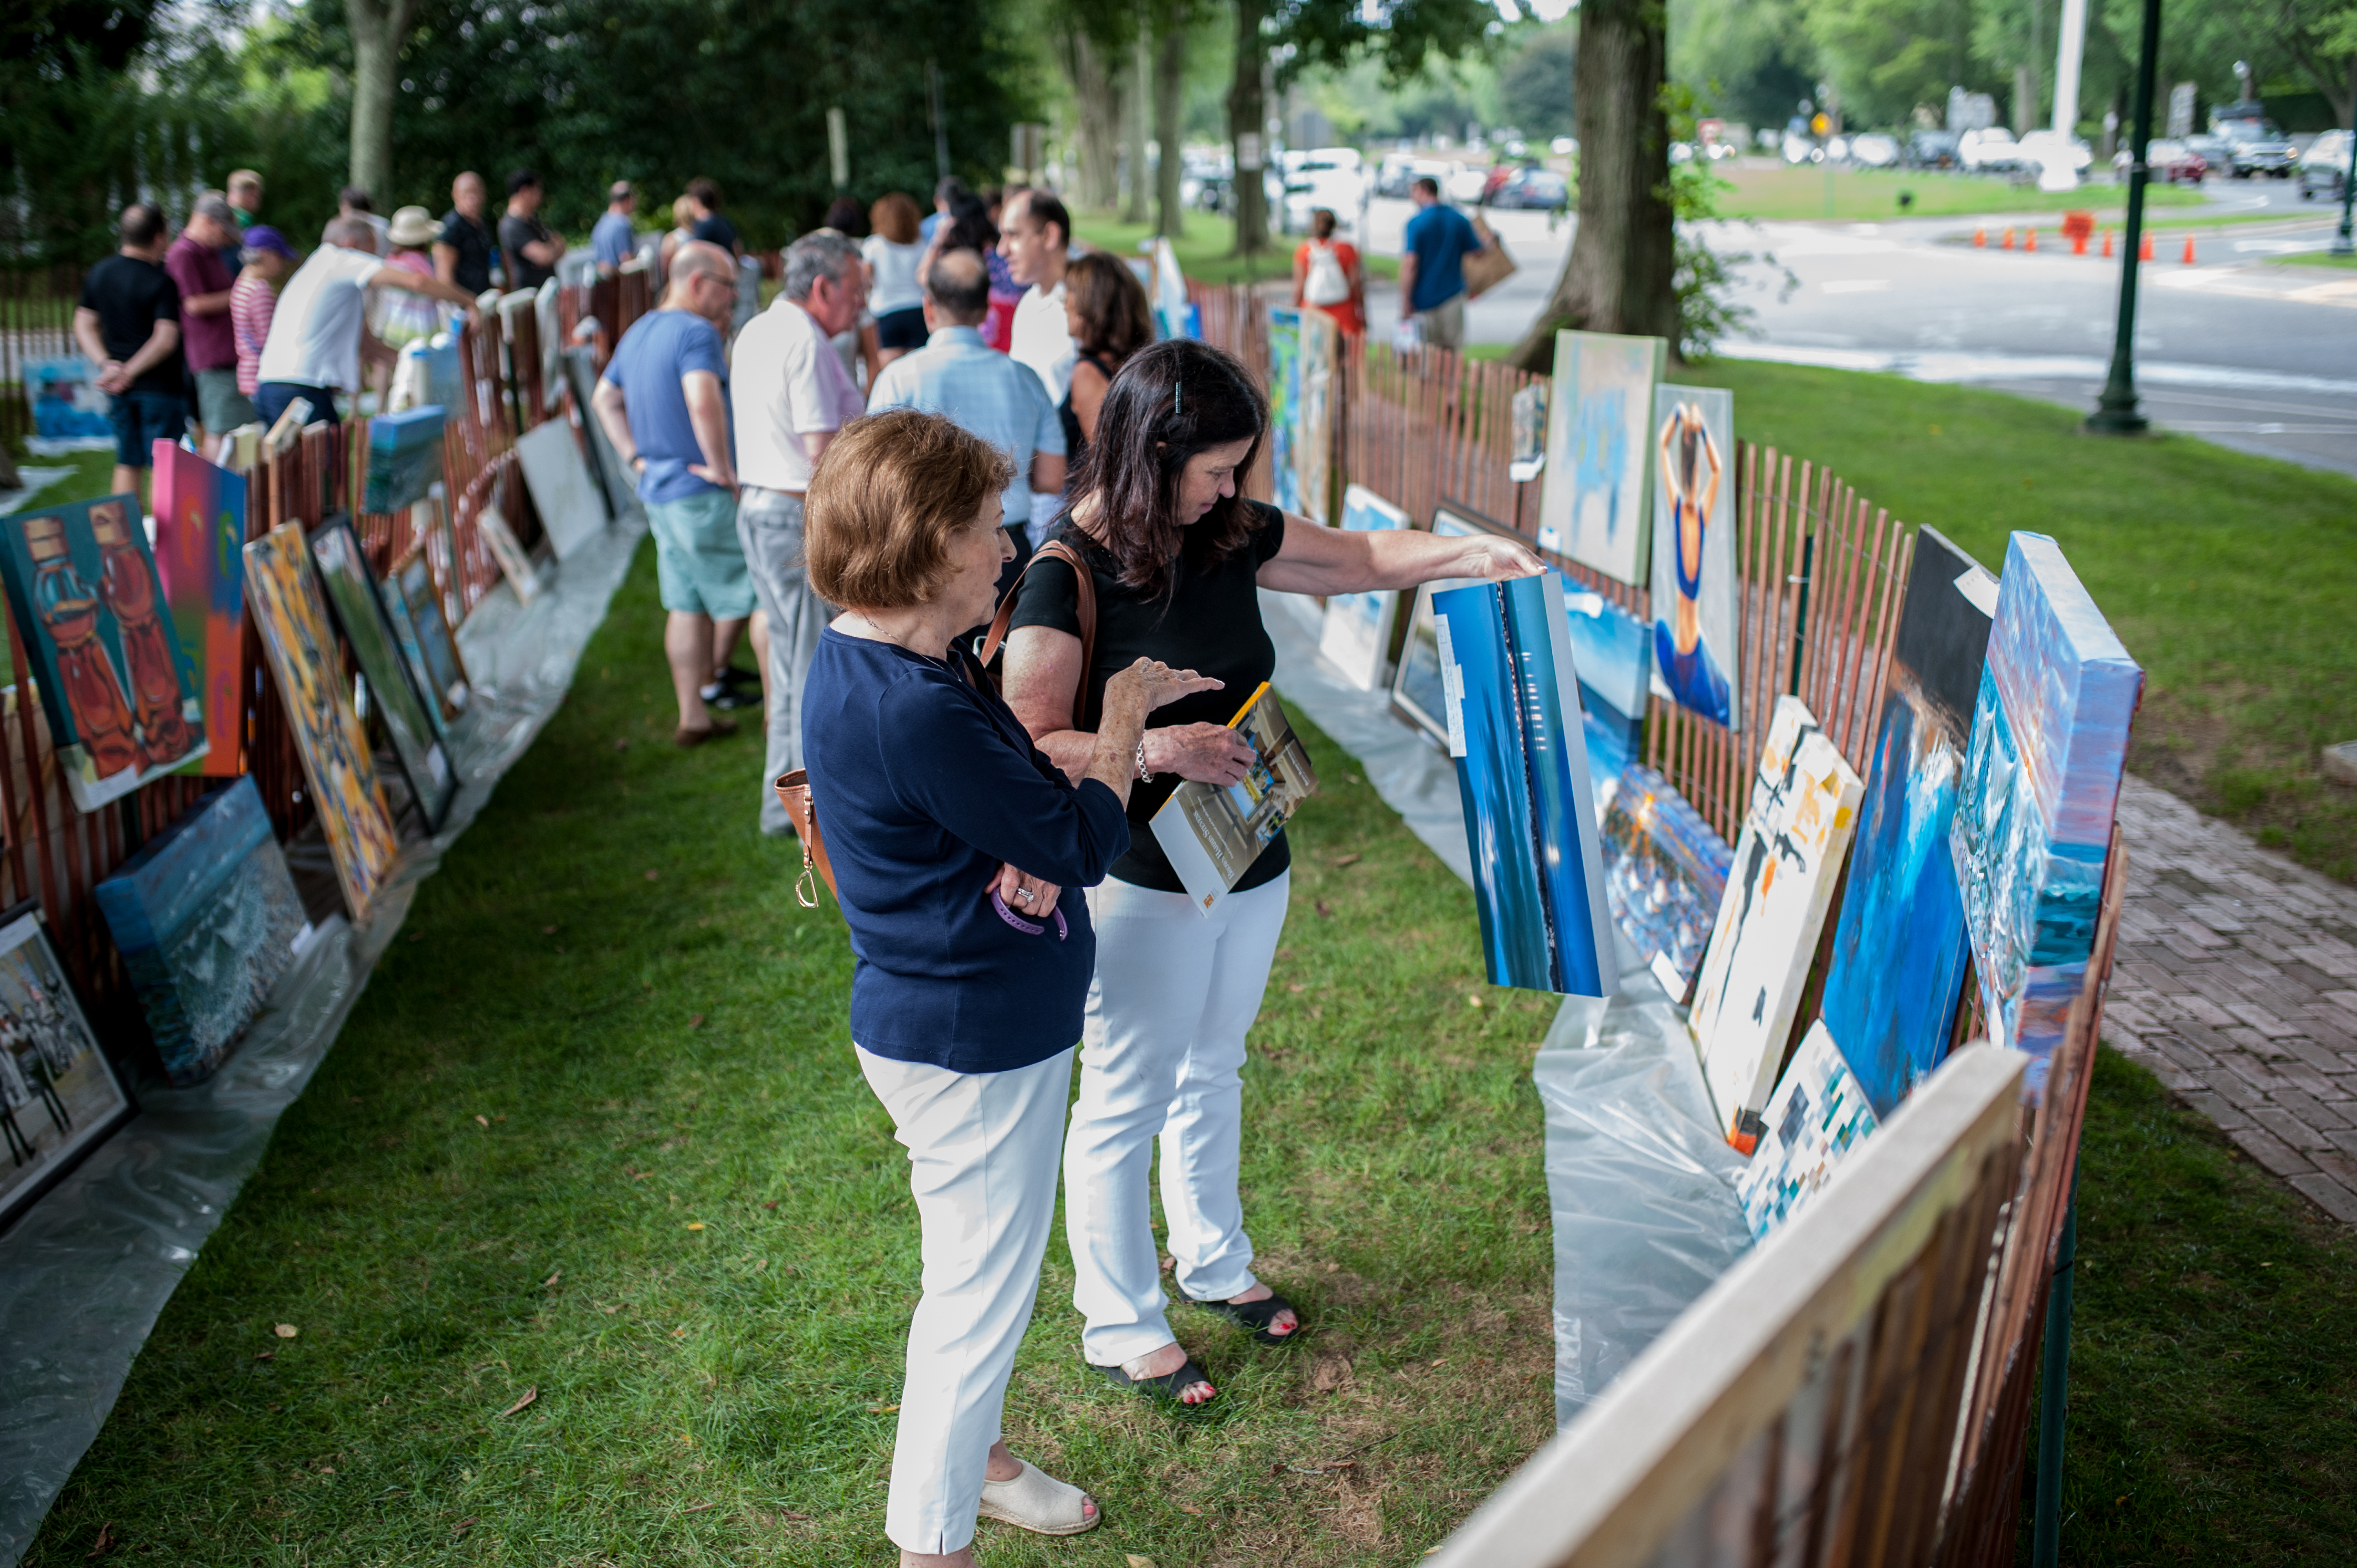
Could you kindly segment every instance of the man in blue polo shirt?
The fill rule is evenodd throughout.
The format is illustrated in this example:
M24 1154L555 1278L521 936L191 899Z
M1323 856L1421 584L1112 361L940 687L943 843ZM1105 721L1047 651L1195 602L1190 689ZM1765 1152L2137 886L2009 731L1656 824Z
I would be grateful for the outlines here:
M1416 319L1424 344L1454 349L1462 347L1466 290L1461 266L1463 255L1484 248L1470 222L1455 209L1441 202L1438 183L1429 177L1418 178L1412 188L1412 198L1419 210L1405 227L1399 282L1402 320Z
M664 644L680 709L676 743L685 748L736 730L735 722L710 714L701 692L719 660L725 660L755 607L755 593L735 526L737 492L724 338L735 299L735 260L716 245L692 241L675 252L662 307L639 319L620 339L591 403L622 462L633 468L657 547L659 591L667 617Z

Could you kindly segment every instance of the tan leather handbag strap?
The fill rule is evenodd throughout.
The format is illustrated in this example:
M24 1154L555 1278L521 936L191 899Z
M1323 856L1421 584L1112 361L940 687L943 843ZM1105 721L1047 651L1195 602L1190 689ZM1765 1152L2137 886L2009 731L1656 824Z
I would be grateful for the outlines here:
M1083 732L1092 730L1095 715L1090 692L1097 620L1092 573L1078 549L1066 539L1059 536L1041 545L1001 600L978 658L986 668L997 655L1007 634L1023 577L1042 560L1051 558L1066 562L1076 579L1076 611L1082 653L1080 678L1074 695L1073 729Z
M803 867L796 885L797 900L805 908L819 907L812 879L813 871L825 884L831 895L836 893L835 878L817 824L806 771L798 768L775 779L774 788L795 829L802 848Z

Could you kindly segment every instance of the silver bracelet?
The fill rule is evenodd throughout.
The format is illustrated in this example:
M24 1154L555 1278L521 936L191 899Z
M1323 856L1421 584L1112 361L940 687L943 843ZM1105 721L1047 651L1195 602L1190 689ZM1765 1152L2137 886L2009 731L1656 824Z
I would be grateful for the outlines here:
M1142 735L1136 745L1135 755L1135 778L1139 781L1149 781L1153 776L1146 765L1144 740Z

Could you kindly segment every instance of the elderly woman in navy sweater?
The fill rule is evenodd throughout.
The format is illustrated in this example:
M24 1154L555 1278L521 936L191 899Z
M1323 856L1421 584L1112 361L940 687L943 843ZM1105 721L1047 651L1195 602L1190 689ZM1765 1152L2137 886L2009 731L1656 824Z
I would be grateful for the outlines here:
M969 1565L977 1513L1047 1534L1078 1534L1100 1519L1088 1495L1011 1456L1001 1438L1000 1412L1014 1359L1030 1316L1055 1202L1060 1140L1096 944L1082 888L1097 884L1130 844L1125 806L1150 711L1220 683L1141 658L1109 682L1094 749L1077 784L1038 749L956 635L990 617L999 569L1014 552L1000 524L1000 495L1015 476L997 450L938 416L903 409L853 422L830 445L807 493L805 553L813 589L845 610L822 635L802 700L802 742L815 810L857 956L849 1020L858 1063L908 1150L922 1237L922 1296L911 1323L885 1526L905 1565Z

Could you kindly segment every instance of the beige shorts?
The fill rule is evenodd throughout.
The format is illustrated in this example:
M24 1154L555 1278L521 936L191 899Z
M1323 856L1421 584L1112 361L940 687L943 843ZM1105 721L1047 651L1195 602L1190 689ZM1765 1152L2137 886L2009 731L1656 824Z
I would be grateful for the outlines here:
M1464 317L1465 295L1460 293L1433 308L1414 313L1420 327L1423 342L1428 346L1455 349L1462 346L1464 336Z

